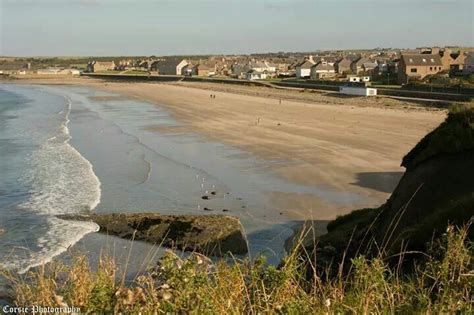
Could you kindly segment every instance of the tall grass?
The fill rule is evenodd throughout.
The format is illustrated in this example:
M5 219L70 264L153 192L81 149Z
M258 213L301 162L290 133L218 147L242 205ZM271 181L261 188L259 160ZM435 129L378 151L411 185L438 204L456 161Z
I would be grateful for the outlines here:
M267 265L262 257L253 261L234 259L233 264L222 261L215 263L205 256L195 253L184 259L179 257L171 251L162 258L157 265L140 275L132 283L124 283L118 273L115 261L103 255L96 271L91 271L86 255L76 255L70 264L54 262L21 276L11 273L4 272L14 292L14 305L37 305L55 307L73 306L88 314L152 314L175 313L212 314L246 314L279 313L301 314L310 313L352 313L357 314L380 313L473 313L474 264L473 245L467 238L468 225L460 229L450 226L441 238L433 242L423 261L416 263L411 273L403 274L400 267L390 267L383 258L367 258L362 255L347 262L351 264L349 273L340 273L333 278L308 277L307 271L309 259L301 248L297 248L285 257L280 267ZM404 253L399 253L400 262L404 261ZM310 268L317 270L316 266L310 264Z

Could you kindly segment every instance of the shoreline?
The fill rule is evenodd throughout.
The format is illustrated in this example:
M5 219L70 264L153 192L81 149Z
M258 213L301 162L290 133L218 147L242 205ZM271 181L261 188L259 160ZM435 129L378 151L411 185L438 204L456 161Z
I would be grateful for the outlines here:
M24 79L4 81L12 84L82 85L126 96L155 104L169 111L174 119L185 125L178 128L159 128L159 132L170 133L197 133L209 139L229 144L250 153L267 162L269 168L285 180L332 190L343 191L359 194L364 201L360 205L349 202L342 204L329 203L314 196L303 194L273 194L272 198L279 207L275 211L283 210L293 213L291 217L298 220L329 220L360 207L377 206L386 200L403 172L399 162L405 153L427 133L434 128L444 119L445 111L414 106L409 103L387 99L345 98L326 96L322 93L279 90L257 87L228 87L221 84L181 83L116 83L94 79L70 78L59 80L58 78ZM209 96L210 91L216 92L217 98L211 100ZM159 127L150 125L150 129Z

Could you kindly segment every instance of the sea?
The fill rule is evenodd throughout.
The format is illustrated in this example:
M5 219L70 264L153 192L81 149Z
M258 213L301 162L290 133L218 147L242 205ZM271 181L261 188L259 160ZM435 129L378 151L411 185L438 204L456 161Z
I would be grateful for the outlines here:
M274 208L271 196L276 192L292 194L312 194L330 203L356 204L361 202L361 196L353 193L334 191L319 187L302 185L284 180L272 171L272 166L288 161L263 161L248 153L226 144L207 139L196 133L180 131L181 122L175 120L163 107L116 94L79 86L57 85L28 85L0 84L0 229L4 231L0 238L0 267L21 273L55 259L63 259L72 249L79 248L94 258L98 257L104 246L124 249L137 266L141 264L148 245L138 242L132 254L130 242L97 233L99 227L91 222L68 221L57 218L59 214L75 214L125 212L156 212L164 214L224 214L239 217L249 243L250 256L265 255L270 263L277 264L285 252L284 243L293 233L296 222ZM211 196L210 200L201 199L205 195ZM154 257L162 255L161 249Z

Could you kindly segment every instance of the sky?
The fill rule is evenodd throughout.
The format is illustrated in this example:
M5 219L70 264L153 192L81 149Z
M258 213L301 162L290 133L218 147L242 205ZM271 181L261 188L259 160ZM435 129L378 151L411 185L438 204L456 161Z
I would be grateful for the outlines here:
M474 0L272 0L62 0L0 0L0 55L7 56L124 56L214 54L241 54L285 51L300 52L330 49L359 49L380 47L411 48L422 46L443 46L447 45L474 46Z

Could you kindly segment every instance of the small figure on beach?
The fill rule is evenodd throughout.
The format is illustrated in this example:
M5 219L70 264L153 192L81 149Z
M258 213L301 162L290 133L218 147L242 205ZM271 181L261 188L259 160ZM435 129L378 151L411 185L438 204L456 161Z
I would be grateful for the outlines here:
M281 105L282 101L281 97L279 100L279 104Z

